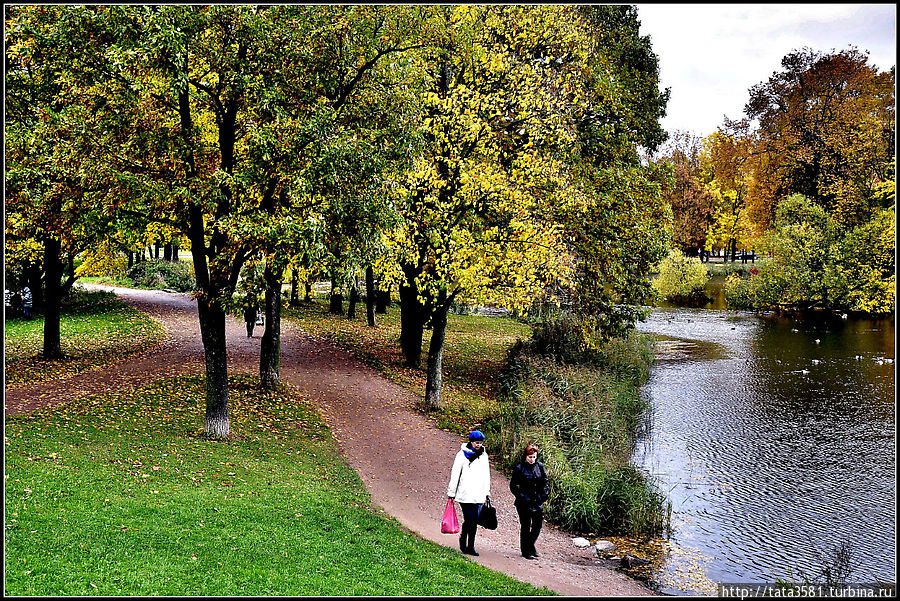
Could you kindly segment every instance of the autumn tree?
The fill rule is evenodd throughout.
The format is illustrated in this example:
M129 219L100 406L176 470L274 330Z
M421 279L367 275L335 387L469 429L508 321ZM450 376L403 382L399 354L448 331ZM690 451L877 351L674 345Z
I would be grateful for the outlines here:
M672 243L689 256L696 256L705 246L709 229L715 218L716 198L702 183L701 165L702 139L692 133L684 131L675 131L655 159L658 162L668 162L673 168L673 183L664 190L664 199L671 208L673 220L672 231Z
M245 108L249 93L257 84L249 49L268 37L267 24L255 7L105 6L101 7L63 7L47 28L64 41L52 60L66 67L58 81L69 108L69 124L79 126L78 155L90 168L84 170L85 185L99 191L94 200L110 215L125 215L170 226L189 239L197 282L198 317L205 351L207 386L205 433L219 438L229 434L227 367L225 339L225 310L249 250L248 244L232 235L230 219L260 201L248 184L246 135L253 125ZM26 7L21 9L31 15L42 15L43 7Z
M61 357L60 322L61 302L78 277L74 260L81 253L102 250L109 234L111 223L97 210L96 192L84 178L88 166L78 147L79 126L65 89L66 68L59 52L79 50L60 30L53 27L62 10L56 7L11 7L6 16L6 132L5 262L7 266L16 263L23 264L37 305L44 309L43 358L54 359Z
M262 386L270 388L278 384L280 293L284 271L291 261L309 264L316 260L341 285L349 273L371 263L381 224L388 214L382 173L408 156L404 146L407 93L404 89L405 53L418 48L416 40L424 13L421 8L372 6L340 7L283 6L264 9L270 26L268 39L250 52L261 84L248 109L253 115L254 128L248 137L252 173L261 201L257 212L241 215L243 236L258 243L266 259L266 327L261 346L260 369ZM304 234L296 233L302 223Z
M554 278L568 278L573 267L549 208L564 200L561 157L574 145L574 125L567 111L579 99L577 70L584 61L573 10L554 7L486 7L460 6L440 8L443 26L432 42L431 52L422 53L420 71L427 86L421 97L421 153L400 180L395 203L402 221L387 234L396 264L393 274L400 282L401 316L401 343L407 365L419 365L424 326L431 325L425 401L432 406L440 406L440 376L448 310L457 297L523 308L542 295L545 285Z
M569 174L575 202L558 204L556 218L566 230L567 245L577 262L577 281L574 291L575 308L584 318L583 324L601 338L619 335L632 326L642 313L638 306L648 303L653 294L647 274L667 253L671 234L671 211L662 198L663 189L671 184L671 172L666 166L641 163L641 152L654 152L667 137L659 124L669 97L669 90L660 90L658 61L649 37L640 35L637 11L634 6L587 6L578 10L588 52L581 74L584 97L574 108L577 127L577 151L573 156Z
M726 259L730 252L733 261L739 245L744 246L756 237L748 215L747 200L753 179L754 140L748 121L731 121L726 119L725 123L715 132L705 139L702 157L705 190L716 199L716 208L712 223L707 233L706 249L724 248Z
M885 179L885 172L893 157L895 140L894 71L880 72L868 63L867 55L852 47L838 52L823 53L807 48L794 51L784 57L781 64L782 70L775 73L766 81L752 87L745 111L749 118L758 120L760 137L767 164L759 173L760 180L767 183L770 194L769 216L775 216L775 203L793 193L799 193L818 203L843 226L849 228L866 222L880 207L875 204L875 184Z

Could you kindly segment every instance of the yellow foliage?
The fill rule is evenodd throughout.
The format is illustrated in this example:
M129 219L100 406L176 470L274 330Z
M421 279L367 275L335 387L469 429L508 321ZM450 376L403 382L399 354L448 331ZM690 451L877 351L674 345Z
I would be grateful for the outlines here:
M120 256L117 249L112 243L104 243L93 249L88 251L84 254L82 264L76 268L75 273L76 277L107 276L114 276L120 274L124 271L126 264L125 258Z

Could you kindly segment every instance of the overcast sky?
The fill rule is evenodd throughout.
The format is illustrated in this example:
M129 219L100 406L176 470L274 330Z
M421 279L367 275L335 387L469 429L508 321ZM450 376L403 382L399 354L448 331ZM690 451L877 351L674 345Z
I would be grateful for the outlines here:
M733 119L742 118L750 87L766 80L775 72L781 70L780 61L789 51L807 46L820 51L841 50L853 45L862 51L869 51L869 63L884 71L896 64L896 6L892 4L637 4L642 34L651 36L652 47L660 59L661 85L672 88L667 113L661 124L670 132L677 129L690 131L702 136L712 133L723 121L724 114Z

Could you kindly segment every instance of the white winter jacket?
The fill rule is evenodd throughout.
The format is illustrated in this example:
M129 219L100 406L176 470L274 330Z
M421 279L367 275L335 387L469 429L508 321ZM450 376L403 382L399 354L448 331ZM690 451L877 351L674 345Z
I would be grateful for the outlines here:
M488 456L486 450L478 458L470 462L465 456L463 451L467 449L466 443L462 445L454 460L447 492L447 497L453 497L458 503L484 503L490 492L490 472Z

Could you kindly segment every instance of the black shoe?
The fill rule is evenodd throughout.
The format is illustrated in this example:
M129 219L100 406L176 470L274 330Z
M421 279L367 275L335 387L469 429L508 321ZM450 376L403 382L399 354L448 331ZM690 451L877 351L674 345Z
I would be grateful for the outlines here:
M521 555L526 559L531 560L536 559L536 556L522 553L524 554Z
M475 547L470 547L464 552L467 554L474 556L479 556L479 553L473 548Z
M537 558L541 556L536 550L534 550L531 555L535 558Z

